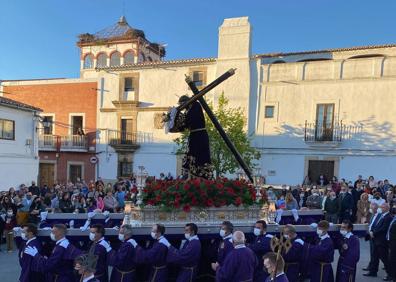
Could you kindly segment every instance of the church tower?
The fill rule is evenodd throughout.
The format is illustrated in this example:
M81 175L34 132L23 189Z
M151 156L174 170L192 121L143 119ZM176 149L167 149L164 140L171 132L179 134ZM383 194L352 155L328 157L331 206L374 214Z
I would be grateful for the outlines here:
M79 35L77 45L80 49L81 56L80 59L80 72L82 78L92 77L91 73L95 71L95 69L105 67L117 67L123 65L139 64L145 62L158 61L165 56L165 47L157 43L153 43L147 40L143 31L130 26L123 15L117 23L93 34L85 33Z

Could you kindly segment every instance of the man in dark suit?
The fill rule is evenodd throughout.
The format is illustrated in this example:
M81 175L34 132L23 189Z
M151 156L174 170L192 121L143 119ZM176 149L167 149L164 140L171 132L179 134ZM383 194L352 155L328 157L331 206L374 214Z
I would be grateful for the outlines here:
M339 221L340 223L344 221L345 220L351 220L352 212L354 203L353 200L352 194L348 192L348 187L344 184L343 184L339 195L339 199L340 203L339 208L340 206L339 215Z
M372 232L373 227L377 225L378 222L381 217L381 214L377 212L378 208L378 207L377 203L371 203L370 206L370 211L371 217L370 222L368 228L368 233L366 236L365 240L368 241L369 241L370 247L370 259L369 263L367 267L363 268L364 271L369 271L373 262L373 258L374 246L373 238L370 235L371 230Z
M389 226L387 233L387 239L389 246L389 253L390 251L389 258L389 265L392 266L390 270L390 278L394 281L396 281L396 230L396 208L395 206L392 210L393 218Z
M379 209L381 216L377 224L372 229L372 231L370 231L370 235L373 239L374 246L373 259L370 269L368 273L362 274L365 276L376 277L378 272L379 260L383 261L387 275L384 279L384 281L390 281L390 274L389 276L390 271L389 258L388 243L386 239L387 232L390 224L392 220L392 216L389 212L389 203L383 203Z

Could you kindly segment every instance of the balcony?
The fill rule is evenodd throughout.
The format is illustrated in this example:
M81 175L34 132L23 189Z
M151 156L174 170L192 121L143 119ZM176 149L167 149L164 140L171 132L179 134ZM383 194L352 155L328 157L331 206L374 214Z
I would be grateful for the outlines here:
M337 123L332 123L330 124L314 122L315 123L309 123L305 121L304 139L307 144L323 146L339 146L344 140L348 140L352 138L356 134L362 131L362 125L346 125L341 121Z
M114 130L108 130L107 132L108 144L113 147L117 151L121 151L132 152L139 148L141 143L149 143L153 141L153 134L144 132L134 132L132 133Z
M39 134L39 150L44 151L79 151L84 152L88 151L88 137L84 135L73 135L63 136L53 135Z

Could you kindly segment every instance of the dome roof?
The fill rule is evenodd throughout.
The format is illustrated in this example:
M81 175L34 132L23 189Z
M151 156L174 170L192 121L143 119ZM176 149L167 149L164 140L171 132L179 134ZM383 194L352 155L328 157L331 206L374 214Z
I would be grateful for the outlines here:
M126 39L132 39L141 38L145 39L145 33L141 30L132 28L127 22L125 17L123 15L117 23L116 23L93 34L87 33L79 35L79 44L89 43L102 42L106 42L115 40Z

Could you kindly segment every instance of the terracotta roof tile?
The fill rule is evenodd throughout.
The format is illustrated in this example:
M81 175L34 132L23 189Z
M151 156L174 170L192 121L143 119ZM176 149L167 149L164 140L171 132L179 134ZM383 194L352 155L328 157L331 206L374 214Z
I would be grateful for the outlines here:
M360 46L353 47L339 48L328 49L318 50L307 51L297 52L273 53L269 53L259 54L255 55L256 58L271 57L285 56L298 55L310 54L334 52L340 52L351 51L368 49L372 49L389 48L396 47L396 44L386 44L382 45L378 45Z
M156 61L148 62L150 61L135 64L131 64L118 66L95 68L98 70L125 70L129 69L146 67L157 66L176 65L187 64L206 63L215 62L217 58L195 58L191 59L174 60L164 61Z
M42 112L43 110L39 108L23 103L7 98L0 96L0 105L16 108L21 108L25 110L32 111L38 111Z

